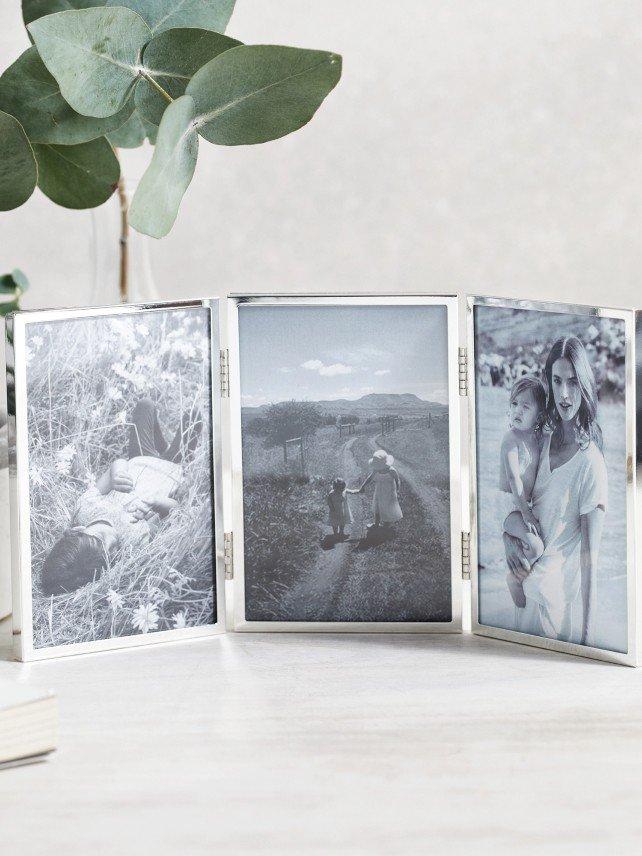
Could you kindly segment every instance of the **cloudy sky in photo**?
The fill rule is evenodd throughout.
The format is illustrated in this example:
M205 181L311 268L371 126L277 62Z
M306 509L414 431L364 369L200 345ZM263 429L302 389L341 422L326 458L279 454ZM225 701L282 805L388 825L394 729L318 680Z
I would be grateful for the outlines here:
M355 399L371 393L413 393L424 400L447 403L447 312L445 307L420 305L412 306L301 306L246 304L239 307L241 398L243 406L254 406L291 399L315 401L340 398Z

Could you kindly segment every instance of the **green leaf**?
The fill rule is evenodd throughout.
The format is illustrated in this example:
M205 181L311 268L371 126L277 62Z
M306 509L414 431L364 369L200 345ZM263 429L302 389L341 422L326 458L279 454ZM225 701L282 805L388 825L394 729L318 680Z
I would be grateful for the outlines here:
M105 0L22 0L22 10L25 26L43 16L63 11L101 6L105 6Z
M124 6L136 12L144 19L155 34L175 28L190 27L216 31L220 33L224 32L234 8L235 0L107 0L106 6Z
M78 146L59 146L36 144L34 150L38 164L38 186L52 201L66 208L81 209L96 207L106 201L114 192L120 176L120 166L112 148L104 137Z
M175 221L181 199L193 176L197 157L197 132L212 142L227 145L254 144L284 136L308 122L327 94L338 82L341 72L341 60L336 54L275 46L239 46L223 52L200 69L188 84L185 95L173 102L165 111L159 130L155 152L150 165L138 187L130 208L130 222L137 230L158 238L167 234Z
M278 46L263 45L249 46L243 45L224 52L203 66L193 77L186 89L196 104L196 122L200 134L211 142L222 145L241 145L256 144L279 138L300 128L310 120L324 99L339 81L341 74L341 57L333 53Z
M21 294L28 290L29 286L29 281L27 277L21 269L15 268L11 273L16 288Z
M59 86L42 61L36 47L30 47L0 76L0 108L17 118L21 123L30 141L63 145L74 145L95 139L119 128L124 124L134 109L133 99L129 99L124 108L115 115L105 119L98 119L81 115L73 110L61 95Z
M182 198L191 181L196 166L198 149L198 136L193 126L195 103L190 96L184 95L167 107L162 119L152 160L137 188L130 207L130 223L138 231L157 238L163 237L170 231L175 221Z
M143 144L147 138L152 145L155 144L158 131L158 127L145 119L136 108L126 123L116 131L107 135L107 138L113 147L120 148L135 148Z
M104 118L114 115L122 109L130 94L139 72L140 55L144 45L150 38L150 30L144 21L130 9L115 7L61 12L38 19L30 24L29 28L43 61L58 82L62 95L72 108L83 115Z
M18 207L28 200L35 188L38 176L36 162L33 150L23 128L16 118L0 110L0 142L2 153L0 160L0 211L7 211Z
M0 303L0 317L3 317L19 309L19 301L17 298L13 300L8 302Z
M10 273L0 276L0 295L15 295L16 299L27 290L29 284L26 276L20 269L15 269ZM6 303L0 305L6 307Z
M5 274L0 277L0 294L4 295L11 294L15 294L16 290L16 285L11 274Z
M144 48L142 60L146 72L175 100L185 93L186 86L196 71L209 61L224 51L242 44L235 39L207 30L191 28L180 28L166 31L155 37ZM168 102L145 78L141 78L136 86L135 99L137 109L150 122L159 125Z

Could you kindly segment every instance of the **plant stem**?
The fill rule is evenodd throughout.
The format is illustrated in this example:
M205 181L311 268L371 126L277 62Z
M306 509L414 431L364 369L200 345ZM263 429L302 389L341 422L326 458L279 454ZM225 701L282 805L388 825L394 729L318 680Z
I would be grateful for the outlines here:
M119 242L120 248L119 285L119 295L121 303L127 303L129 300L129 221L128 217L129 209L129 202L126 190L123 176L121 175L119 179L117 187L120 205L121 221L121 230Z
M151 84L158 92L168 103L172 103L173 99L166 90L161 87L159 83L150 75L146 71L141 71L141 76Z

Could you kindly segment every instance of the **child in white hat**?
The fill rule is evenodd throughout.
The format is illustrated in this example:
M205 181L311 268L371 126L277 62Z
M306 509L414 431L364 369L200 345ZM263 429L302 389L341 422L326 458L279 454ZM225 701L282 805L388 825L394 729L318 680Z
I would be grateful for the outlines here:
M399 504L398 493L400 486L400 479L396 470L393 466L394 458L383 449L379 449L373 455L369 462L372 470L358 491L362 493L367 485L374 480L375 487L372 506L375 526L387 527L402 519L403 515Z

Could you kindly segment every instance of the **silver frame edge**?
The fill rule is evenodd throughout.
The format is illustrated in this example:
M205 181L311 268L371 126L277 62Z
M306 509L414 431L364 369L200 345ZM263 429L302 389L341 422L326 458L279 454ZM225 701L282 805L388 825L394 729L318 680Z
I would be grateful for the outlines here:
M458 296L453 294L310 294L301 294L243 295L235 294L228 297L228 342L230 357L230 445L232 476L231 481L231 516L234 535L233 630L243 632L404 633L462 633L461 531L462 527L460 398L458 388ZM451 600L452 620L448 622L287 622L247 621L245 615L242 453L238 305L418 305L444 305L447 310L448 340L448 386L450 471L451 573Z
M635 311L571 304L466 295L466 342L468 357L468 393L469 433L468 442L470 509L471 613L471 629L474 634L587 658L637 667L638 595L636 581L636 493L634 480L636 407L635 374ZM503 308L528 309L555 313L617 318L625 321L625 354L626 376L625 396L626 432L626 448L627 566L627 653L615 652L479 624L477 514L476 401L474 331L474 306L491 306ZM642 483L642 466L637 474Z
M20 311L10 314L6 320L6 344L7 367L14 368L15 388L15 411L9 414L9 463L10 485L13 658L26 662L83 654L134 648L184 640L208 638L225 632L225 573L223 555L223 512L221 419L219 373L219 298L212 298L82 308ZM56 646L34 648L32 629L32 586L28 465L28 445L26 399L26 369L24 360L14 358L23 349L26 324L107 315L127 315L161 310L206 307L210 313L212 432L212 475L215 547L216 619L215 624Z

